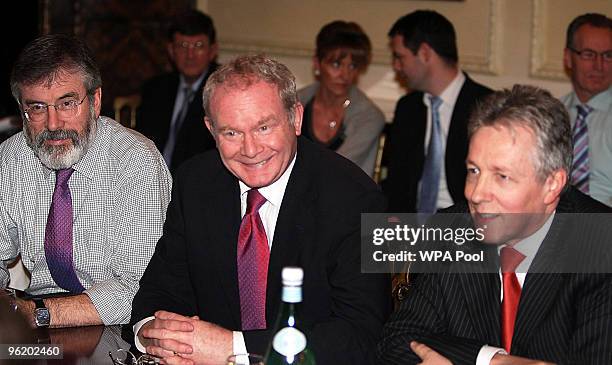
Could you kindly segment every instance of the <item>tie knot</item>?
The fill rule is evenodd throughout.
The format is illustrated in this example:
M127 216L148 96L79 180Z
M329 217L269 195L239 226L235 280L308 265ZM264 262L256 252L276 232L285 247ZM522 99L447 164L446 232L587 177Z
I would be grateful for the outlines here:
M430 101L432 110L438 111L439 108L442 103L442 99L440 97L431 95L433 96L430 96Z
M261 207L266 201L266 198L261 195L256 189L252 189L248 191L247 200L247 205L246 214L252 214L258 211Z
M185 100L188 102L192 101L190 100L194 93L194 92L192 88L187 86L188 87L184 87L183 94L184 92Z
M578 115L584 118L593 110L593 108L587 105L577 105L577 107Z
M509 246L507 246L503 248L502 247L500 255L501 267L503 273L511 272L515 272L517 266L522 262L525 257L522 253Z
M69 168L67 169L56 170L56 186L65 186L70 178L75 169Z

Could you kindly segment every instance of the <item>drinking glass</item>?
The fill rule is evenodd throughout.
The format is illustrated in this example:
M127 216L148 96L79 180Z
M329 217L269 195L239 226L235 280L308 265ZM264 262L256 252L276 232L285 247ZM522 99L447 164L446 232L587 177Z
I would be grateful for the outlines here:
M263 356L255 354L239 354L235 355L230 355L227 360L227 365L262 365L264 364L263 360Z
M118 349L113 351L109 351L109 355L114 365L151 365L159 363L159 359L147 354L143 354L137 358L133 353L128 350L124 349Z

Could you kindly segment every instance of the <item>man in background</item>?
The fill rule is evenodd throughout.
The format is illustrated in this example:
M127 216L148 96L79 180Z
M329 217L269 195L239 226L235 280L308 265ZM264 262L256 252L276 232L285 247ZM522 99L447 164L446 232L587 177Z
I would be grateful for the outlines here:
M129 320L132 299L138 288L138 282L154 250L155 244L160 236L171 189L171 177L160 154L151 141L108 118L99 116L102 95L100 71L90 51L82 41L66 35L48 35L36 39L26 46L16 61L11 77L11 89L23 116L23 131L13 136L0 145L0 287L6 287L10 277L5 263L13 261L19 254L32 277L26 292L32 299L18 301L18 308L31 324L40 327L55 327L121 324Z
M571 181L578 189L605 204L612 207L612 39L612 19L602 14L590 13L576 17L567 28L566 47L564 53L564 64L571 77L573 91L561 99L569 112L573 130L574 158Z
M362 274L360 268L360 212L384 212L384 198L374 182L357 166L335 153L299 136L301 132L303 107L298 101L294 77L285 65L262 56L242 56L221 67L209 78L204 91L204 104L207 114L206 123L216 141L218 149L193 158L176 171L173 195L162 237L141 282L141 287L133 302L132 322L139 350L158 356L170 363L186 358L196 363L224 363L229 355L251 352L263 355L272 341L274 324L280 307L281 271L284 266L298 266L304 268L303 301L300 314L301 325L308 337L308 344L320 364L364 364L372 362L376 342L389 309L388 280L385 276Z
M202 89L208 77L218 66L215 61L217 54L216 34L212 19L208 15L196 10L189 10L175 18L168 31L167 51L175 68L175 72L159 75L145 82L141 90L142 101L137 114L136 129L153 141L162 154L170 170L174 171L182 162L196 154L215 147L214 141L204 124L204 110L202 106Z
M388 33L393 53L393 67L405 81L411 92L398 101L386 148L388 177L381 185L389 201L389 212L414 212L433 213L439 208L447 207L462 199L466 173L464 161L467 153L467 121L474 104L491 90L471 80L468 75L459 69L455 30L452 24L443 16L435 11L419 10L404 16L396 22Z

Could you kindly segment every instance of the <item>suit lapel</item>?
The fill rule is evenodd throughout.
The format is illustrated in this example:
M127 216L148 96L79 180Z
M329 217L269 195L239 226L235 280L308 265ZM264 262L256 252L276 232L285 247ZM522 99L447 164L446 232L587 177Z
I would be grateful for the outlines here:
M485 339L492 345L499 345L501 332L500 327L500 297L501 285L498 273L488 273L486 268L482 267L478 270L473 268L467 273L459 275L465 297L467 304L467 309L475 332L476 338ZM490 260L489 252L487 252L488 260ZM488 251L495 250L492 246Z
M169 133L170 126L172 122L173 111L175 102L176 102L177 92L180 80L178 73L172 75L172 77L169 81L168 85L165 89L166 95L165 100L168 101L160 105L160 121L163 121L160 124L160 131L163 137L162 140L164 144L166 144Z
M286 266L300 266L300 254L303 250L306 230L304 224L310 221L309 216L312 209L312 202L314 195L309 187L311 182L308 175L310 160L301 143L299 143L296 161L287 185L277 220L269 264L267 281L266 314L268 326L270 326L275 319L280 301L280 295L282 286L281 275L282 268Z
M563 283L563 276L557 273L561 267L567 246L562 244L562 237L566 234L563 229L566 225L563 215L556 213L550 228L533 261L526 276L521 293L512 343L520 348L521 344L527 341L529 336L545 317L545 315L556 302L557 293ZM565 210L563 205L556 212Z
M211 222L210 241L214 258L211 262L218 266L219 276L227 298L226 302L230 306L232 315L236 323L236 328L240 328L241 322L237 273L237 246L240 223L240 193L237 180L226 171L221 171L217 184L218 188L204 200L207 220ZM219 210L218 207L227 207Z
M542 320L546 318L546 314L557 300L557 293L563 283L563 277L559 274L548 274L535 273L527 275L525 281L521 294L514 331L512 343L512 353L522 352L523 344L528 344L529 337L540 324Z
M457 97L451 117L446 145L445 162L446 176L448 189L452 199L456 202L463 199L463 190L466 174L465 163L464 159L467 154L468 145L467 128L467 124L470 111L474 104L474 84L465 73L465 81Z

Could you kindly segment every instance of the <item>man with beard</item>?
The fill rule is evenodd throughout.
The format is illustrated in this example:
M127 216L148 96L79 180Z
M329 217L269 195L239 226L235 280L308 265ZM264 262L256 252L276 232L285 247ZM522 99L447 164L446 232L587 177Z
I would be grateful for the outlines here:
M483 243L474 243L493 256L494 270L480 271L476 265L470 266L456 263L443 272L418 274L411 283L408 294L386 325L378 348L380 363L407 364L541 364L545 362L561 364L612 364L612 287L609 246L610 236L609 215L596 215L601 218L590 221L595 215L569 215L565 213L611 213L611 209L570 186L568 180L572 164L572 145L569 119L563 105L546 91L529 86L516 85L513 89L496 92L477 107L468 124L469 148L466 161L467 173L464 194L468 204L459 203L446 211L454 213L469 213L476 226L485 228ZM602 262L607 266L590 265Z
M27 300L18 300L18 308L33 325L55 327L126 323L129 319L132 299L138 288L138 282L153 252L156 241L160 237L171 187L171 179L162 157L151 141L108 118L99 116L101 101L101 79L99 70L87 45L72 37L64 35L47 35L32 41L22 52L16 62L11 77L11 89L23 115L23 130L0 145L0 287L6 287L9 280L6 264L20 255L31 277Z

